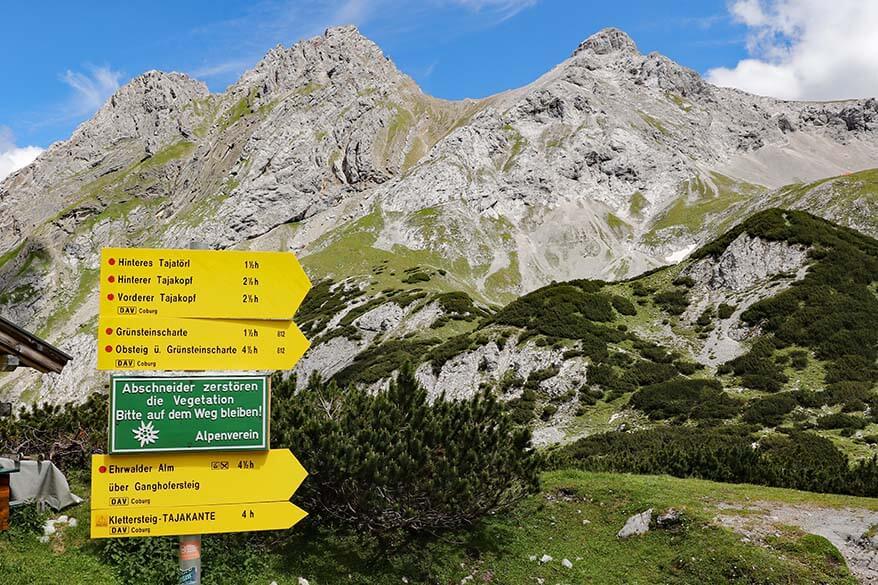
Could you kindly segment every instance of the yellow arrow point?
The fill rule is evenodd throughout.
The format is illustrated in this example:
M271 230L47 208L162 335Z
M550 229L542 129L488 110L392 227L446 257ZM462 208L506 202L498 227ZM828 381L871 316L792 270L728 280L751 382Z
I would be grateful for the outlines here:
M284 509L287 516L287 520L289 523L287 528L290 528L305 518L308 514L308 513L294 504L290 503L288 507Z
M286 477L289 484L289 492L291 497L308 476L308 472L304 467L288 448L281 450L272 450L272 452L279 451L284 453L283 459L284 461L283 466L287 471Z

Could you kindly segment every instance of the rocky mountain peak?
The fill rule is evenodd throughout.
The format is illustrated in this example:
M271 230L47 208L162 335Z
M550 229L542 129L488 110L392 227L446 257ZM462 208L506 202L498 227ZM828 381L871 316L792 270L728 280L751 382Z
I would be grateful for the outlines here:
M610 27L602 30L592 35L580 44L574 52L573 57L584 52L588 52L598 55L605 55L613 53L620 53L632 55L637 55L639 52L635 43L629 35L620 29Z
M299 42L288 48L279 45L269 51L255 67L246 73L230 90L231 95L257 88L264 97L278 90L284 91L310 85L311 89L335 83L359 88L389 82L396 82L407 79L383 53L377 45L361 34L354 25L327 28L323 34Z
M146 154L154 154L157 150L191 134L192 118L191 112L186 112L186 106L197 100L208 97L210 93L206 85L183 74L174 72L169 73L153 70L138 76L120 88L98 112L92 120L81 125L70 142L90 144L100 150L108 139L111 144L121 139L132 138L143 141Z
M142 101L146 106L150 103L158 104L173 105L182 100L189 100L204 97L210 93L207 87L203 82L194 79L185 74L176 72L165 72L157 70L150 70L136 77L122 87L110 98L109 106L118 107L130 100Z
M150 115L159 112L168 113L182 108L193 101L207 97L210 93L205 84L182 73L151 70L133 79L117 90L95 116L94 123L136 113L140 115Z
M94 118L0 185L0 309L28 329L53 328L50 339L77 358L67 377L40 391L40 400L77 396L95 380L93 327L100 246L178 247L196 237L216 248L295 250L312 278L397 291L422 282L439 290L462 290L487 303L505 302L554 280L589 278L623 279L679 259L725 227L766 206L818 209L844 223L877 231L873 199L878 153L878 106L875 101L798 104L712 87L694 72L657 53L641 55L632 40L619 29L606 29L584 40L573 57L525 87L482 99L453 102L428 97L355 27L345 26L270 52L226 92L211 95L203 84L179 73L149 71L120 88ZM388 300L387 308L356 322L372 333L317 342L311 368L331 375L368 346L384 323L414 309ZM723 284L747 286L749 265L763 253L759 245L741 241L742 249L722 267ZM4 393L17 398L34 383L34 378L16 374ZM399 338L434 322L418 317ZM315 339L320 327L305 332Z

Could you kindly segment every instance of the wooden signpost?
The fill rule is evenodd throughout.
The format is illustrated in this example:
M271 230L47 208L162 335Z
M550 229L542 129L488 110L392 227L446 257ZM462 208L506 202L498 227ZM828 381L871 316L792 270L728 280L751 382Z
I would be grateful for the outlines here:
M308 473L288 449L270 450L270 383L266 375L233 375L223 376L113 376L110 381L109 454L92 457L92 538L139 537L181 535L180 540L179 584L198 585L201 579L200 534L287 529L308 514L288 501ZM98 369L114 371L234 371L291 369L310 345L291 319L310 288L310 282L293 254L272 252L104 248L101 261L98 342Z

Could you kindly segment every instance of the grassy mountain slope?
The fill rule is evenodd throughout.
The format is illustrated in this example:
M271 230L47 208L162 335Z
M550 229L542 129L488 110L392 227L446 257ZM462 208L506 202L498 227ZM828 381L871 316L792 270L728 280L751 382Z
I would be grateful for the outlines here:
M373 558L354 541L300 525L299 534L259 559L233 570L236 552L224 550L222 537L205 537L204 568L210 582L251 584L271 582L295 585L301 575L315 585L345 582L367 585L399 583L404 578L411 582L457 583L466 577L504 584L525 583L538 578L546 582L651 583L824 583L852 585L856 583L839 552L825 539L779 520L762 519L776 509L799 509L815 517L831 517L842 509L877 510L874 500L672 478L563 471L543 475L543 492L528 499L509 512L489 519L470 532L445 537ZM101 559L100 546L87 540L89 506L84 504L67 512L79 520L79 527L67 529L50 551L31 534L18 527L0 539L0 557L7 584L120 583L113 567ZM670 529L655 529L643 536L621 541L615 535L629 516L652 507L658 514L672 508L682 512L682 524ZM175 539L156 539L152 555L142 561L142 570L165 567L173 575ZM764 535L744 537L727 526L765 523ZM82 492L87 486L75 481L74 488ZM545 554L553 558L544 564L537 561ZM573 563L570 569L561 564L563 558Z
M522 422L533 423L546 442L564 441L599 432L670 425L747 424L756 440L794 431L814 431L856 460L875 454L878 442L876 345L878 326L878 241L802 212L774 209L756 214L679 263L621 283L584 280L548 285L501 307L475 300L464 292L448 292L451 285L440 269L421 265L404 269L379 261L366 281L319 284L301 311L306 333L315 335L317 357L321 344L351 342L348 358L323 369L342 383L381 384L405 360L419 364L418 377L436 395L461 396L488 389L509 401ZM314 363L307 360L299 372L303 382Z

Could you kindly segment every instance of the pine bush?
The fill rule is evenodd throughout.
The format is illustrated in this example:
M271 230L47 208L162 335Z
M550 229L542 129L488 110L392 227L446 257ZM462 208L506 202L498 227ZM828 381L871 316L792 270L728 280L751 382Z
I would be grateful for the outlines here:
M387 390L372 394L354 386L342 387L313 378L305 391L296 393L293 381L275 383L272 414L273 446L292 448L311 475L297 494L297 501L322 523L350 528L384 538L403 533L436 533L469 525L486 515L506 508L538 489L538 457L530 446L530 433L513 422L501 403L486 393L469 400L448 401L441 397L430 403L425 390L416 382L411 367L405 366Z

